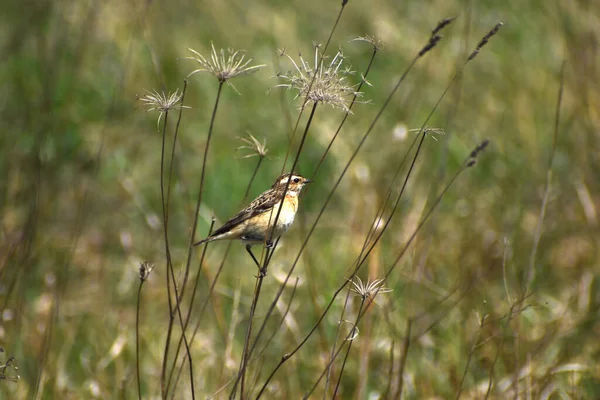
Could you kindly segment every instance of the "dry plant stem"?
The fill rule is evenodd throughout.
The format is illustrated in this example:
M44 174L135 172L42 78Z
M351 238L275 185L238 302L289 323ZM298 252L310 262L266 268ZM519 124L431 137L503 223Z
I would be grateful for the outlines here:
M462 172L474 165L477 154L474 150L470 156L466 159L439 195L425 214L421 221L417 226L407 242L396 258L393 263L384 276L382 284L386 282L389 277L414 240L417 234L433 213L447 192ZM486 141L477 147L482 150L486 147L488 142Z
M495 366L498 360L503 347L505 341L506 335L502 335L500 342L497 347L495 357L489 372L488 385L485 397L485 400L486 400L490 397L493 382L493 378ZM509 315L508 321L510 321L511 317ZM508 322L507 325L508 327Z
M207 306L214 291L216 284L224 266L227 257L232 244L230 241L227 245L225 252L218 269L209 289L206 300L205 300L197 317L198 319L192 335L190 339L190 345L194 342L195 336L199 329ZM185 327L186 331L189 323L196 294L201 274L198 273L195 280L193 289L186 318ZM240 203L244 204L259 169L262 164L263 157L259 157L258 161L244 195L243 199ZM174 367L184 338L181 335L177 348L173 366ZM207 248L205 245L199 264L199 272L205 258ZM176 388L181 372L182 364L179 369L175 385ZM172 370L169 377L169 381L167 387L169 387L172 378L173 370ZM213 228L215 220L213 220L209 230L209 236Z
M280 330L290 309L292 302L294 298L297 287L300 278L297 277L294 284L291 296L285 311L282 316L281 320L277 325L278 328L274 330L274 331L265 343L262 349L256 357L262 356L262 355L266 350L278 331Z
M184 82L180 103L179 113L175 129L173 140L169 169L166 206L165 221L165 230L168 223L172 182L173 169L175 158L175 153L179 129L183 111L183 107L187 86L187 78ZM183 297L188 275L186 270L186 275L184 276L184 280L181 286L181 292L180 296ZM177 302L181 301L177 298Z
M338 320L338 326L337 326L331 353L330 358L330 362L328 371L326 379L325 388L323 396L323 400L326 398L329 387L330 380L333 367L334 363L333 362L335 350L337 346L337 341L339 337L340 331L341 321L343 321L346 309L350 300L351 293L352 292L348 291L340 314L340 318Z
M140 310L141 298L142 287L145 280L140 280L140 284L138 290L137 298L136 317L136 374L137 380L138 396L139 400L143 399L142 398L141 391L140 364L139 357L140 357L139 340L140 342L139 329Z
M167 393L166 388L164 385L164 375L167 363L170 337L174 319L173 314L173 309L171 289L171 273L172 266L171 261L166 222L166 216L165 205L166 205L164 189L164 166L166 134L166 130L168 121L169 111L166 109L163 124L161 151L160 174L161 206L162 206L163 218L163 231L165 243L165 252L167 261L166 270L166 278L167 292L169 311L169 319L167 339L165 346L163 357L163 363L161 377L161 387L162 397L166 398Z
M393 369L394 365L394 359L395 341L392 340L391 349L389 355L390 353L390 358L388 372L388 380L386 388L381 397L382 399L385 398L389 398L389 394L391 389L392 389Z
M341 130L350 114L350 110L351 111L362 88L362 87L366 80L378 50L375 46L372 55L368 65L363 75L363 79L357 88L348 109L343 118L334 135L323 154L316 167L311 178L312 179L316 176L320 167L324 161L330 150L334 142L338 136Z
M282 170L282 174L285 169L295 134L299 125L302 115L309 100L309 96L306 96L301 107L290 141L290 145L284 159ZM290 170L293 173L298 161L311 121L317 106L317 102L315 102L301 142L295 159ZM341 7L333 27L332 28L326 44L323 49L324 54L327 50L332 37L336 29L348 0L342 0ZM276 225L282 210L283 198L282 199L278 212L273 222L273 229L266 240L271 241L274 227ZM318 72L321 65L317 65L307 91L308 94L311 91ZM263 267L260 273L265 273L270 259L268 252L264 262ZM272 256L277 246L278 239L270 252ZM288 181L284 192L288 190L289 182ZM261 262L264 256L264 247L261 256ZM255 339L258 340L259 336Z
M382 283L386 282L390 275L406 252L414 239L425 223L426 223L437 207L446 193L453 184L459 175L468 168L474 165L477 154L485 148L488 142L486 141L478 146L463 163L461 167L451 179L444 189L436 199L429 210L425 214L421 221L417 226L415 230L387 272L382 280ZM357 316L356 323L357 325L364 315L368 307L364 311ZM372 301L375 299L380 289L379 286L372 296ZM347 284L347 280L342 286L342 288ZM334 359L339 353L339 349L336 353ZM338 289L335 294L338 294L340 289ZM266 386L262 386L264 391ZM298 351L297 347L294 351ZM330 307L331 303L327 306Z
M560 115L560 110L562 101L564 84L564 75L565 63L563 60L560 73L560 83L555 113L555 119L553 141L547 168L545 188L540 212L534 235L534 240L530 256L528 272L524 288L524 295L528 292L531 284L535 276L536 269L535 265L537 253L542 232L543 225L552 178L552 166L555 155L558 135L559 131Z
M179 113L174 134L171 152L171 156L169 166L169 173L167 183L167 194L166 203L164 211L164 216L165 238L167 237L171 194L173 170L175 159L175 153L180 125L183 111L183 107L187 86L187 80L184 80L184 83L180 103ZM188 276L186 272L183 283L181 286L181 293L176 299L176 307L179 307L180 300L183 296ZM169 263L174 282L175 282L172 264L170 257L170 250L169 253ZM178 356L179 346L177 353L173 360L173 365L171 369L175 364ZM182 326L182 332L186 331ZM169 386L167 383L167 393ZM181 345L181 338L180 343ZM172 368L171 373L172 374Z
M389 225L396 211L414 167L425 137L427 132L423 131L423 133L410 167L400 192L390 214L381 230L380 234L372 241L370 248L368 245L375 233L375 229L369 229L362 249L355 263L355 266L349 278L351 280L358 272L378 242ZM376 214L375 221L372 225L380 223L387 202L391 196L391 188L401 169L409 153L416 143L417 137L411 145L397 169L394 177L388 189L387 197ZM427 118L420 131L422 131L443 97L447 91L446 90L432 111ZM334 350L339 332L339 325L336 334L336 338L334 342ZM346 303L347 303L349 294L346 296ZM342 309L342 317L343 315L344 309Z
M341 344L335 353L333 359L328 362L328 363L315 383L312 387L309 392L306 393L303 397L303 399L308 399L309 397L314 391L329 369L330 368L330 364L334 362L341 352L343 348L346 341L352 341L353 336L355 336L355 330L357 325L353 325L353 327L348 334L344 339L344 343ZM366 307L364 307L361 315L360 311L357 315L357 322L360 318L362 314L363 316L364 314L371 304L374 298L375 297L371 297ZM333 398L335 399L335 395Z
M404 372L406 365L407 357L410 345L412 332L412 319L408 318L407 322L406 333L404 338L401 352L401 356L399 362L400 366L398 375L399 377L398 391L393 398L400 398L403 390L404 379Z
M364 143L372 131L375 125L391 101L392 98L412 68L420 58L435 46L440 37L438 37L432 45L433 36L428 43L411 62L399 79L397 83L388 96L382 107L379 111L347 163L338 179L334 185L302 245L296 258L285 280L278 291L275 298L268 311L257 337L262 333L268 319L272 313L274 305L294 270L302 253L332 197L348 169ZM336 291L323 313L301 343L289 353L283 356L264 384L257 398L261 396L269 382L280 367L303 346L325 317L338 295L348 283L346 280L343 285Z
M327 41L324 47L323 53L324 52L325 53L331 41L334 31L335 31L340 20L345 7L348 2L348 0L342 0L341 5L341 7L333 27L331 31Z
M559 130L560 116L560 112L564 87L564 76L565 62L563 61L560 72L560 81L555 112L554 131L552 145L546 172L546 178L544 192L540 212L536 226L534 235L534 239L530 256L527 274L521 296L523 298L528 295L532 283L535 278L536 272L536 265L537 252L541 238L543 226L552 180L553 172L552 167L556 149ZM515 376L513 381L515 398L518 399L519 393L519 376L520 364L519 357L520 327L521 319L517 317L516 322L514 339L515 355ZM522 302L519 300L517 312L520 314Z
M252 363L254 360L258 359L263 356L264 351L268 348L271 342L285 320L289 312L292 303L295 296L296 291L299 280L299 278L296 278L289 301L280 321L277 326L279 327L272 333L270 337L266 342L263 348L258 355L253 356L248 362L248 364ZM208 399L214 398L231 384L235 382L239 378L237 373L230 381L219 389L211 396Z
M190 240L188 246L185 274L187 275L189 271L193 249L193 244L195 241L195 235L200 207L202 200L204 181L207 159L217 111L224 82L220 80L215 101L211 117L203 159L200 182L195 211L193 217L192 228L190 236ZM171 312L163 361L163 367L161 373L161 385L164 389L166 370L166 364L173 326L173 319L174 317L171 310ZM176 298L177 302L176 308L179 309L180 298ZM167 393L163 388L163 398L166 398Z
M458 400L460 397L466 376L469 369L470 363L477 347L479 346L479 340L481 336L482 330L486 317L484 314L479 321L479 328L476 337L470 350L467 359L465 367L455 398Z
M263 273L259 272L257 276L257 281L255 287L252 303L249 316L248 326L247 330L243 349L242 356L240 363L239 373L237 373L241 376L240 393L240 398L243 400L244 398L245 378L245 374L247 365L247 361L249 356L249 346L251 334L253 317L255 316L256 307L260 294L264 277ZM236 388L234 385L234 389L230 395L230 399L235 398Z
M161 192L161 197L163 216L163 222L166 258L167 258L167 291L169 302L169 329L163 361L163 367L166 368L166 364L168 357L168 353L169 343L173 325L174 317L171 299L171 279L172 279L176 302L175 308L177 311L182 329L188 357L190 370L190 382L192 397L195 398L193 378L193 366L191 356L183 328L183 321L179 305L179 298L170 252L170 247L168 237L168 215L167 206L168 202L165 197L165 191L164 174L166 131L168 119L168 109L165 114L162 137L160 178ZM163 390L163 398L166 398L168 390L164 391L164 375L161 375L161 387ZM170 176L169 178L169 187L170 185ZM173 161L171 160L171 168Z
M206 300L204 302L198 315L198 320L194 328L189 344L193 344L196 335L199 330L201 322L219 277L222 271L232 243L228 242L225 253L209 289ZM193 305L199 284L200 276L202 276L198 273L195 280L192 295L190 302L188 314L186 318L185 329L186 331L191 315ZM245 203L253 182L262 163L263 157L260 157L254 171L246 190L245 194L241 203ZM204 260L206 255L207 245L205 245L199 264L199 272ZM173 368L174 368L182 343L183 337L180 337L180 340L178 344ZM179 368L174 386L177 387L183 366L183 362ZM174 370L171 370L167 387L169 388ZM209 236L213 228L215 220L213 220L209 230Z
M525 310L530 307L528 306L523 307L523 302L533 294L529 294L516 300L514 303L512 303L508 313L496 319L491 320L485 322L485 325L495 323L500 321L506 318L505 327L504 325L505 330L509 328L510 324L514 317L517 317ZM496 363L497 363L505 341L507 336L503 334L499 344L498 344L495 357L490 370L488 381L488 386L486 394L485 399L488 399L490 395L493 382L493 375ZM517 323L520 319L516 318Z
M290 171L293 172L297 166L306 138L317 108L319 102L314 102L301 139L297 152ZM265 252L266 246L263 246L263 250L261 256L261 262L263 262L260 274L266 274L267 268L271 258L279 242L279 237L270 251L267 251L266 257L263 257ZM286 196L282 196L277 212L273 220L272 227L265 239L265 243L271 243L273 239L273 233L278 220L283 209L282 206ZM286 193L292 180L288 180L284 189L284 193ZM271 256L268 256L270 252Z
M338 392L342 377L348 357L354 340L352 338L349 342L340 371L335 389L331 399L335 400L337 392ZM358 310L357 317L362 313L363 307L365 303L366 297L362 296L361 303ZM355 337L356 333L357 325L358 321L355 322L351 331L351 337ZM327 368L328 374L331 368Z
M283 175L291 149L300 121L305 109L306 105L309 102L308 95L304 100L300 109L289 143L288 149L284 158L283 166L281 172ZM335 22L331 30L326 44L323 49L322 53L325 54L331 41L333 35L341 18L344 8L348 1L349 0L342 0L341 7ZM320 64L318 64L313 74L313 77L310 83L308 88L307 93L310 93L317 75L320 68ZM293 172L293 167L290 171Z
M182 331L182 336L186 350L186 354L188 361L190 372L190 384L192 399L195 399L194 382L193 366L193 362L189 345L186 335L185 330L181 308L179 304L177 304L176 307L177 314L180 324ZM174 284L174 289L176 298L180 299L181 298L178 293L178 289L176 284ZM171 267L172 278L173 282L177 282L173 273L173 269ZM175 358L171 370L172 372L176 363L176 359Z
M433 115L448 92L461 75L464 68L468 62L475 58L481 49L487 42L491 36L495 35L502 25L500 22L481 40L475 50L465 61L462 67L458 68L453 78L447 86L424 122L419 132L423 134L417 148L416 153L397 199L387 220L376 239L375 239L350 278L357 272L361 265L369 255L382 236L396 211L415 163L417 154L418 155L427 131L425 128L428 122ZM389 186L385 200L379 209L368 233L361 254L362 255L365 247L371 239L380 223L388 201L391 196L391 190L394 183L402 168L408 154L415 145L417 138L412 143L403 159L399 165ZM452 20L444 20L434 30L432 35L436 35L443 23L448 23Z
M387 204L391 197L392 192L392 188L403 167L408 155L417 142L419 136L422 136L416 151L419 154L422 143L427 133L426 125L429 121L451 88L461 75L464 65L457 70L453 78L447 86L430 112L419 130L419 134L413 141L398 166L388 188L385 198L378 210L375 219L371 225L361 252L361 257L371 239L373 242L363 258L366 259L374 247L379 241L396 211L405 189L416 159L415 157L408 172L394 206L379 234L374 240L376 229L381 223Z
M177 362L183 341L188 338L184 334L187 330L191 316L193 304L199 283L200 271L199 267L199 272L194 283L194 285L191 296L185 323L182 328L182 334L179 339L179 340L170 370L167 385L167 392L170 388L172 379L177 363ZM183 360L178 370L177 377L174 384L172 394L172 398L174 398L184 364ZM199 266L203 264L206 255L207 245L205 245L200 259ZM193 343L196 331L195 330L189 341L189 346L186 342L186 349ZM213 219L209 228L209 236L213 229L215 221Z
M247 361L250 356L254 346L250 350L250 342L253 319L255 312L256 306L262 285L262 280L266 275L268 266L279 241L278 237L272 248L265 253L266 246L263 246L263 250L261 254L261 258L262 266L259 271L248 322L248 327L238 377L242 381L241 390L241 397L243 397L244 387L245 372ZM318 105L318 102L314 102L312 109L307 122L304 131L296 156L292 165L291 171L294 171L297 164ZM279 217L283 208L281 205L286 198L282 197L277 214L275 216L273 226L265 239L267 243L272 241L273 231ZM237 390L237 381L230 395L230 399L234 397ZM272 311L279 297L278 295L268 310ZM262 330L262 325L254 343L258 343ZM286 192L291 181L288 181L284 190Z
M175 157L175 153L180 124L182 116L183 111L183 107L180 107L179 111L178 119L176 125L171 152L171 156L169 166L169 172L167 182L167 193L165 209L165 226L168 226L171 193L173 169ZM184 84L180 101L180 105L183 106L186 92L187 86L187 80L184 80ZM183 295L183 289L182 292Z

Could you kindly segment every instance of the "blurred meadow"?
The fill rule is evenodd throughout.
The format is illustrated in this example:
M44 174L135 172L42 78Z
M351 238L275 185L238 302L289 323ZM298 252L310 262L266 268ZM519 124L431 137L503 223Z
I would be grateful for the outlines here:
M387 1L137 1L7 0L0 15L2 59L0 70L0 399L189 399L193 398L480 399L600 399L600 1ZM295 171L316 181L305 189L294 225L271 252L252 248L269 267L263 279L241 243L218 242L190 247L227 220L295 164ZM240 68L263 67L222 79L204 70L198 53L210 64L213 45L216 57L243 59ZM331 105L321 98L305 103L303 95L314 89L312 78L343 87ZM465 61L500 21L504 24L469 62ZM153 96L178 92L171 102L153 104ZM431 34L441 20L453 17L452 22Z

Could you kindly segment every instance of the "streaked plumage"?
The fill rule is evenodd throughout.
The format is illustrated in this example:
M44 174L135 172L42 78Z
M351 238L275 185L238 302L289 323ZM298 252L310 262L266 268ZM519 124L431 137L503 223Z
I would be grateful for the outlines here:
M222 226L216 230L208 237L194 244L197 245L218 240L241 240L248 246L260 243L264 243L275 220L281 203L282 209L272 235L272 240L276 239L288 230L294 220L298 207L298 198L303 186L311 181L297 174L282 174L275 182L270 189L262 193L245 208L230 219ZM281 202L285 192L285 200Z

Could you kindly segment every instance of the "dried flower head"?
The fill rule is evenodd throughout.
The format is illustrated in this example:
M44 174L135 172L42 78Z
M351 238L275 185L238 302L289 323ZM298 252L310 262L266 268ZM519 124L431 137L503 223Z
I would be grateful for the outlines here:
M248 149L251 152L241 158L249 158L254 156L258 156L260 158L265 158L269 150L266 146L266 139L264 139L262 143L252 135L253 134L248 133L249 138L238 138L247 144L243 146L238 147L236 150Z
M305 61L301 53L299 56L299 63L296 63L293 58L286 54L285 50L280 51L281 56L287 57L295 69L284 74L279 73L277 76L285 82L274 86L289 89L293 89L298 91L296 98L300 97L309 101L307 102L328 104L336 108L340 108L349 113L351 112L347 104L348 99L362 94L354 89L358 86L347 83L347 77L355 73L348 67L342 68L344 57L342 52L339 50L329 63L325 63L326 57L319 53L319 45L315 45L314 60L312 65Z
M188 49L195 55L192 57L186 57L199 63L201 67L191 72L188 77L200 72L207 72L215 76L222 83L227 82L235 89L228 81L233 78L255 72L266 65L250 65L252 58L246 59L242 51L230 49L226 51L222 48L218 53L213 44L211 42L211 52L210 57L206 58L198 52L190 48Z
M355 276L353 281L351 281L353 288L350 289L364 299L375 296L376 294L387 293L393 291L393 289L383 287L384 279L378 279L371 282L369 280L365 283L357 276Z
M165 94L164 92L160 93L156 90L150 91L146 90L147 94L138 98L141 101L148 107L147 111L159 111L159 116L157 120L157 129L163 114L173 109L185 109L191 107L184 106L180 103L184 93L179 94L178 88L174 93Z
M149 275L154 268L154 264L152 264L147 261L144 261L140 263L139 272L139 276L141 281L144 282L149 276Z
M426 127L422 129L420 128L409 129L408 131L411 132L416 132L418 133L422 131L426 134L427 134L436 141L438 141L437 136L445 135L445 131L441 128L433 127Z
M355 41L366 42L372 45L375 51L378 51L382 49L384 45L383 41L374 37L369 35L365 35L364 37L358 37L351 40L349 41Z

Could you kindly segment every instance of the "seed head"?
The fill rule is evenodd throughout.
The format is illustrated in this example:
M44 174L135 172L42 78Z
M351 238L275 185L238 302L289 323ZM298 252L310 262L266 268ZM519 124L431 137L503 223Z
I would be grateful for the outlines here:
M241 158L249 158L254 156L258 156L260 158L265 158L269 150L266 146L266 139L264 139L262 143L252 135L253 134L248 133L249 138L238 138L247 144L243 146L238 147L237 150L247 149L251 152Z
M144 261L140 263L139 272L139 276L141 281L144 282L149 276L149 275L154 268L154 264L152 264L147 261Z
M384 45L383 41L374 37L369 35L364 35L366 36L357 37L351 40L352 41L366 42L372 45L375 51L378 51L382 49Z
M178 88L174 93L165 94L164 92L160 93L156 90L150 91L146 90L147 94L138 98L141 101L148 107L147 111L158 111L159 115L157 121L157 130L163 114L173 109L186 109L191 107L184 106L180 103L184 93L179 94Z
M384 279L378 279L371 282L369 280L365 283L357 276L355 276L353 281L351 281L353 288L350 289L364 299L375 296L376 294L387 293L393 291L393 289L383 287Z
M299 58L299 62L297 62L290 56L284 50L280 51L281 56L286 56L295 69L284 74L279 73L277 76L284 82L274 86L298 91L296 98L306 99L308 102L328 104L335 108L339 108L349 113L351 112L346 101L356 95L359 96L362 94L355 90L357 86L347 82L348 76L355 73L348 67L342 67L344 60L343 52L338 51L329 63L325 63L326 57L319 53L319 45L315 45L314 58L312 65L307 62L300 53Z
M198 52L190 48L189 49L195 56L187 58L200 63L200 68L191 72L188 77L200 72L207 72L215 76L222 83L227 82L233 89L237 91L228 81L233 78L255 72L266 65L250 65L252 58L246 59L242 51L230 49L217 51L211 42L211 52L210 57L206 58Z

